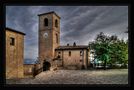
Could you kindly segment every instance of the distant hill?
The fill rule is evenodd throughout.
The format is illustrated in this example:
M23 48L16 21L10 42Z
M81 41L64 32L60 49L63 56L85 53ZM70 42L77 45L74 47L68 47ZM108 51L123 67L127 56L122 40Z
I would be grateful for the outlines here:
M33 59L24 59L24 64L35 64L35 61L37 60Z

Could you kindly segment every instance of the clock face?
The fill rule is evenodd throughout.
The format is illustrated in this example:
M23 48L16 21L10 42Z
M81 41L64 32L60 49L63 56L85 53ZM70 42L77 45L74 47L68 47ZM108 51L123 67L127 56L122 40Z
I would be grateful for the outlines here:
M48 33L44 33L43 36L45 38L49 37L48 36Z

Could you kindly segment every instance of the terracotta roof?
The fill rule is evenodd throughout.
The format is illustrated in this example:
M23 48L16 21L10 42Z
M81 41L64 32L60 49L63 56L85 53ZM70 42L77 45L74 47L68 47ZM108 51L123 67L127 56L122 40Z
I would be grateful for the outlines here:
M40 14L37 15L39 16L48 14L52 14L52 13L56 15L56 16L60 18L60 16L53 11L49 12Z
M6 30L18 33L25 35L27 35L25 33L18 31L8 27L6 27L5 30Z
M60 46L55 49L56 50L75 50L84 49L88 49L88 46L86 45L77 45L75 46Z

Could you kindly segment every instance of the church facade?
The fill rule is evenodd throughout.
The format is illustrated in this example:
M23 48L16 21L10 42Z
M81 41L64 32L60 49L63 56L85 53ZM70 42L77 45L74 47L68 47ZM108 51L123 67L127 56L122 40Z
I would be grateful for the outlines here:
M75 41L73 45L66 44L68 45L64 46L61 46L60 43L60 16L59 16L54 12L49 12L47 13L40 14L38 15L39 17L39 58L41 65L44 68L48 68L46 67L48 64L48 67L52 68L57 66L66 68L67 69L79 69L83 68L87 69L87 68L89 65L90 64L88 56L89 56L89 50L88 46L84 45L76 45Z

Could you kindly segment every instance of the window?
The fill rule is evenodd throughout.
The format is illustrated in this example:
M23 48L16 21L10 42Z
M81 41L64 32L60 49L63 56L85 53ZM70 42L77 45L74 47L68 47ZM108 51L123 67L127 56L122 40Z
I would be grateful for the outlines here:
M80 56L84 55L83 54L83 51L80 51Z
M32 72L32 68L29 68L29 72Z
M57 58L60 58L60 56L59 54Z
M71 56L71 51L69 51L69 56Z
M10 37L10 45L15 45L15 39L12 37Z
M48 19L46 17L44 20L44 25L47 26L48 26Z
M56 58L60 58L60 56L61 52L58 52L58 57Z
M58 20L56 18L55 23L55 27L58 27Z
M58 43L58 35L56 33L56 43Z
M58 52L59 55L61 52Z

